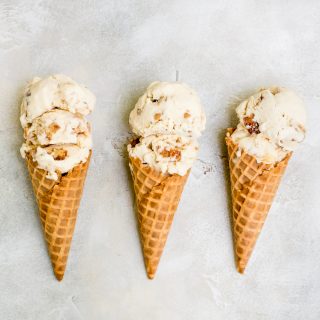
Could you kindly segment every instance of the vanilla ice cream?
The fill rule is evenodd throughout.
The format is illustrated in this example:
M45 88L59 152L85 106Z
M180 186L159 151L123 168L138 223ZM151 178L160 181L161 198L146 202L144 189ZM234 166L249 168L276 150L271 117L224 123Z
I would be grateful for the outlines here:
M185 84L176 82L171 83L167 82L154 82L148 87L146 91L139 99L135 107L130 114L129 123L134 133L139 136L145 136L159 134L175 134L198 137L204 129L206 120L204 112L199 98L195 91Z
M231 138L239 147L240 151L243 150L256 158L257 162L261 162L273 164L280 161L289 153L295 150L299 143L303 141L305 137L305 133L306 115L304 103L295 93L287 89L279 87L275 87L267 89L263 89L240 104L236 110L239 119L239 123Z
M34 145L67 144L75 144L81 147L86 147L91 148L92 143L91 139L90 126L87 120L79 114L75 114L64 110L55 109L44 113L33 121L30 127L25 127L25 139Z
M57 108L67 110L73 113L79 113L83 115L87 115L92 111L95 104L95 96L84 86L77 83L65 75L53 75L43 79L36 77L26 86L21 106L21 115L20 120L23 127L25 127L29 124L36 118L45 112Z
M48 179L57 180L58 178L58 173L66 173L76 166L80 163L86 162L89 156L90 149L86 148L82 148L76 145L69 144L63 144L59 145L52 145L45 147L38 147L31 151L33 158L37 163L39 168L48 171L47 177Z
M205 127L206 118L199 98L195 91L185 84L176 82L171 83L167 82L153 82L147 89L145 93L141 96L130 114L129 123L133 131L140 138L128 145L128 150L130 158L138 158L144 164L164 174L176 174L183 176L188 172L197 157L198 151L198 143L196 138L200 136Z
M92 147L92 142L90 125L84 116L88 114L93 110L95 102L95 97L88 89L63 75L54 75L44 79L36 78L31 81L27 86L24 93L21 109L21 124L24 129L24 135L25 141L20 149L23 159L29 154L37 164L38 168L46 170L48 179L57 180L60 174L66 173L79 164L87 161Z
M135 145L135 143L128 145L128 150L130 157L136 158L140 159L143 164L146 164L155 169L162 172L164 174L168 173L171 174L178 174L182 176L186 174L196 159L198 151L198 144L195 139L188 137L176 135L152 135L144 138L140 138Z

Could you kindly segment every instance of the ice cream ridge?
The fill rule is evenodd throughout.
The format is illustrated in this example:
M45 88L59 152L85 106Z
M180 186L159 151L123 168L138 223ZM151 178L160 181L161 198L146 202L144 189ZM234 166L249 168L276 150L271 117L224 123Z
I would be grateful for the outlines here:
M240 273L244 272L257 240L265 221L275 195L292 153L305 138L306 113L304 103L294 92L282 87L274 87L267 89L262 89L258 92L244 101L235 109L240 122L236 129L227 129L226 142L228 150L231 185L233 228L236 267Z
M206 118L199 98L195 91L185 84L176 82L154 82L147 89L145 93L141 96L130 114L129 121L130 126L136 137L128 146L129 162L135 193L138 223L142 248L147 275L150 279L154 278L170 229L185 184L192 166L197 157L199 147L197 139L205 127Z
M54 274L59 281L63 279L75 226L77 215L92 150L92 142L90 125L85 116L92 112L95 104L95 96L84 86L77 83L65 75L53 75L43 79L36 77L25 87L21 107L21 114L20 121L24 131L24 142L20 150L22 156L26 161L39 209L39 214L48 248L48 252L52 263Z

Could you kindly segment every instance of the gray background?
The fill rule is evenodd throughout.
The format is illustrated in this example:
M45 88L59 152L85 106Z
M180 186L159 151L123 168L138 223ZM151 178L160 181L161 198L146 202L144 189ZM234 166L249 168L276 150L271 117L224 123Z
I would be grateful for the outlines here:
M320 1L187 1L183 0L139 1L47 1L33 0L23 1L1 0L0 5L0 147L0 319L51 320L110 319L123 320L140 319L234 319L239 320L320 319L320 194L318 189L320 173L320 66L319 59ZM18 152L23 137L18 118L21 90L27 81L37 75L44 76L52 73L64 73L87 85L97 95L97 106L91 117L94 134L94 153L84 193L65 279L60 284L54 278L42 234L30 182L25 165ZM150 281L146 278L136 226L131 185L123 146L129 134L127 122L129 111L150 82L156 80L175 81L177 69L181 79L199 92L207 115L207 128L201 140L200 160L195 164L187 185L155 280ZM294 154L245 275L241 276L235 271L229 216L229 202L224 140L225 127L235 125L234 108L240 100L260 87L276 84L291 87L305 99L309 118L307 139Z

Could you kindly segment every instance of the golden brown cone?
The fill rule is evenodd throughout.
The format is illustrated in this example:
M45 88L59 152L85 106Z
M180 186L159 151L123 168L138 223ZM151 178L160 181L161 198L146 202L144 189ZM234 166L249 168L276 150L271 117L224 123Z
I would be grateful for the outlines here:
M243 273L246 267L259 235L263 226L282 177L284 173L291 155L290 153L281 161L274 165L262 163L258 163L254 157L243 151L237 156L238 146L231 140L230 135L235 129L227 129L226 143L228 148L232 203L233 231L235 251L235 256L238 272Z
M61 175L57 181L46 179L47 171L37 168L37 163L33 161L31 156L27 155L26 160L34 191L36 197L39 210L39 214L48 248L48 252L52 263L54 273L59 282L63 279L75 226L77 215L87 171L90 162L91 152L87 162L80 164L68 172L67 174Z
M142 247L147 274L150 279L154 278L168 235L179 201L190 171L186 174L182 176L176 174L172 175L165 175L160 172L153 169L149 166L142 164L140 160L135 158L130 158L130 168L133 180L135 194L139 229Z

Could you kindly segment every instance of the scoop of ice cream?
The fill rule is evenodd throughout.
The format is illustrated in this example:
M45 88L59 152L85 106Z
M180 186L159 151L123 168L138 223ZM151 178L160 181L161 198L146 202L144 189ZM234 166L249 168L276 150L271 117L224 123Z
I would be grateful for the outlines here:
M57 180L59 175L69 171L80 163L87 161L92 145L90 125L84 117L93 110L95 102L95 96L85 87L78 84L69 78L63 75L54 75L43 79L35 78L30 82L26 88L21 107L21 123L24 130L24 135L25 141L20 150L22 157L25 158L28 153L37 164L37 167L47 171L47 178Z
M287 154L295 150L299 143L303 141L305 137L305 131L306 115L304 103L295 93L287 89L279 87L275 87L268 89L263 89L240 104L236 110L239 120L237 128L231 136L232 140L239 145L240 150L244 150L249 154L255 157L258 162L271 163L275 163L282 160Z
M149 165L153 169L160 171L164 174L176 174L184 176L191 167L197 157L198 149L198 144L196 140L188 137L175 135L165 135L155 136L155 135L139 139L136 145L133 143L128 145L128 150L130 157L140 159L142 163Z
M148 87L146 92L140 97L130 115L129 122L133 132L139 136L145 136L157 134L175 134L198 137L204 129L206 120L204 112L199 98L195 91L185 84L175 82L171 83L167 82L154 82Z
M25 140L36 146L39 145L66 144L75 144L81 147L91 148L92 144L90 126L87 120L80 114L75 114L64 110L54 109L54 110L44 113L33 121L30 127L25 127Z
M47 178L54 180L57 180L59 174L66 173L79 164L86 162L89 156L90 150L87 148L82 148L76 145L70 144L62 144L60 145L53 145L45 147L38 147L32 150L32 154L34 161L36 161L39 168L47 171Z
M25 127L29 124L36 118L42 114L55 108L60 109L67 110L73 113L79 113L83 115L87 115L93 110L95 103L95 96L84 86L77 83L65 75L53 75L43 79L36 77L26 86L21 106L21 115L20 120L23 127Z

